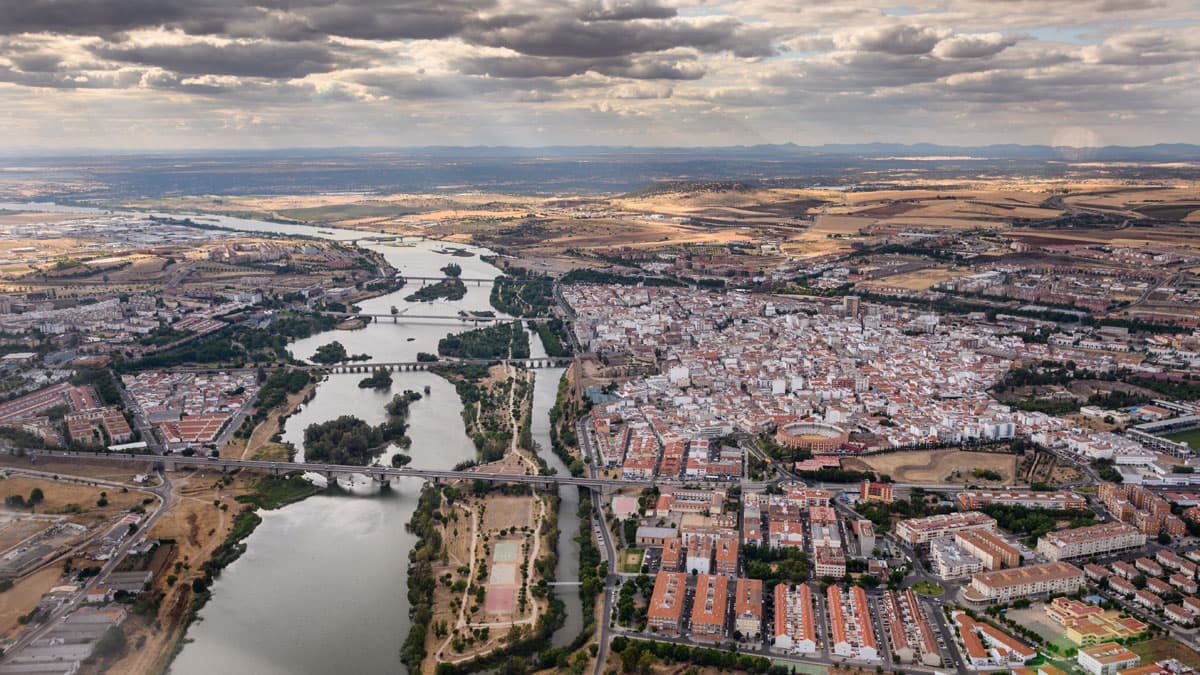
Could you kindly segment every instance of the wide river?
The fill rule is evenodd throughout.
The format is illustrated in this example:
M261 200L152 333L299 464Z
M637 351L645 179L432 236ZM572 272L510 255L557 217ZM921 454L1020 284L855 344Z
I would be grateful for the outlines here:
M263 522L247 540L247 553L223 571L213 586L213 596L187 632L186 643L169 671L176 675L237 675L403 672L398 651L410 627L406 594L408 555L416 540L405 528L416 505L420 479L394 481L392 491L380 493L362 476L355 483L343 478L338 494L320 494L276 511L262 512ZM302 452L304 427L343 415L355 415L373 424L385 420L384 406L396 391L432 391L410 407L411 467L447 469L476 455L460 416L462 406L452 385L426 372L393 373L393 386L389 392L358 389L359 374L330 375L320 383L312 400L288 420L283 436ZM337 339L352 353L368 353L377 361L411 361L419 351L435 353L440 337L469 329L460 323L412 320L393 323L387 319L357 331L329 331L292 344L293 355L308 359L318 346ZM369 244L404 275L435 276L450 261L462 266L462 277L493 278L500 270L478 258L485 249L422 240L410 246ZM411 283L406 289L359 303L365 313L388 314L393 306L413 313L452 316L461 310L490 310L490 285L467 284L467 295L457 302L409 303L404 300L418 285ZM532 434L548 464L564 474L568 471L550 449L548 417L562 369L536 370ZM577 580L578 498L574 488L561 490L558 580ZM234 218L202 216L196 219L233 229L362 241L368 232L287 225ZM576 586L556 587L567 608L567 624L554 635L554 645L567 644L578 632L583 621ZM43 204L0 204L0 208L102 214L99 210ZM459 258L444 251L463 247L476 255ZM534 356L545 353L535 333L530 341Z

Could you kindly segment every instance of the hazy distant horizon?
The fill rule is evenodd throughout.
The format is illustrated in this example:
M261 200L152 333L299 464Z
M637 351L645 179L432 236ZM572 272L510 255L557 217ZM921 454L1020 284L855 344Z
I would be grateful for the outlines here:
M882 157L909 150L915 157L931 156L937 153L976 152L980 159L1009 156L1022 150L1061 152L1062 159L1077 160L1083 157L1070 157L1068 153L1088 154L1103 151L1121 151L1133 155L1157 151L1170 153L1179 161L1200 161L1200 143L1171 142L1137 145L1078 146L1000 142L974 145L951 145L925 141L906 143L876 140L859 142L845 142L805 145L791 142L777 143L718 145L602 145L598 144L496 145L444 145L435 143L420 145L323 145L258 148L230 147L139 149L120 147L45 148L32 146L18 147L0 147L0 157L61 158L113 155L130 157L145 156L259 155L263 156L310 153L314 154L388 152L432 152L443 153L466 152L563 154L669 152L690 153L789 152ZM987 150L1008 150L1003 154L985 154ZM1044 159L1048 157L1029 155L1027 159ZM1150 162L1163 157L1146 157Z

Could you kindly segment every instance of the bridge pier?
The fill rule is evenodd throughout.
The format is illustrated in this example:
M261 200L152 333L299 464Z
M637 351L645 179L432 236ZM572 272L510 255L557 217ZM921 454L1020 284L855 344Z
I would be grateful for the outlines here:
M338 487L336 473L330 472L325 472L324 475L327 481L327 489L335 488Z

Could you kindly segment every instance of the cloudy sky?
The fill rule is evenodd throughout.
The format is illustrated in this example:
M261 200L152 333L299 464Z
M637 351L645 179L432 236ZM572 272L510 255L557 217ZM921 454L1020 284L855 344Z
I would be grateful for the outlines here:
M0 148L255 148L363 145L721 145L792 142L808 145L840 142L1043 143L1078 145L1200 141L1200 1L1187 0L573 0L5 0L0 3Z

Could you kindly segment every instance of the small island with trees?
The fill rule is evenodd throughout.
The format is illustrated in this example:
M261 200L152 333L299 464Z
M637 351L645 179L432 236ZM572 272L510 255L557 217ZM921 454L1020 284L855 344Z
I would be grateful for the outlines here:
M410 404L421 398L421 394L408 390L395 395L385 408L388 414L388 420L374 427L356 416L346 415L325 422L309 425L304 432L305 461L360 466L368 466L392 444L404 449L411 447L411 440L406 434L408 427L407 420ZM399 460L393 458L392 466L402 466L411 460L406 456Z
M314 354L310 360L314 362L327 365L349 361L363 361L370 360L372 356L365 354L349 355L343 344L337 341L332 342L318 347Z
M386 390L392 386L393 380L389 371L385 368L375 368L370 376L359 381L358 387L364 389Z
M405 298L407 302L430 302L440 298L450 300L459 300L465 297L467 290L460 278L462 272L461 265L450 263L440 269L446 276L446 278L434 284L424 286Z

